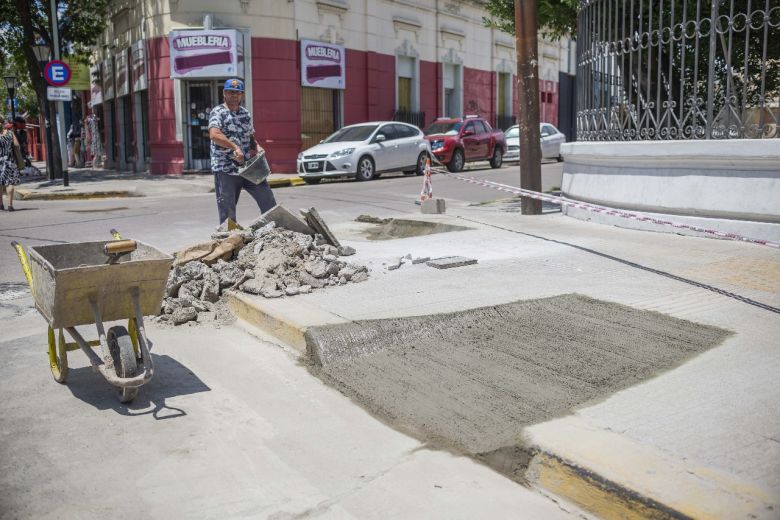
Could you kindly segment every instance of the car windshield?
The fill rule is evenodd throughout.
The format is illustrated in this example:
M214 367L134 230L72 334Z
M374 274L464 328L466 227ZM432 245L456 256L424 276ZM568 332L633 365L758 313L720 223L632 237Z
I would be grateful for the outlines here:
M462 125L462 122L441 122L437 123L433 123L424 130L424 135L457 135Z
M339 130L324 140L325 143L342 142L364 141L369 138L376 129L378 125L361 125L359 126L355 126L345 127Z
M515 138L515 137L519 138L520 134L519 128L518 127L514 127L509 129L508 129L505 134L506 139L507 138Z

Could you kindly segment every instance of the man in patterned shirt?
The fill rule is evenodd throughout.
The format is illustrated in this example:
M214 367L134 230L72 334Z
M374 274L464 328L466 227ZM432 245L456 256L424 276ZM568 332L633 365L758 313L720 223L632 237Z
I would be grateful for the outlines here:
M209 116L209 128L211 163L211 169L214 175L216 198L220 224L228 218L236 221L236 206L241 190L246 190L256 201L262 214L277 204L266 180L257 185L239 175L238 170L250 153L260 153L262 149L255 139L251 116L248 110L241 105L244 95L244 84L242 80L234 78L226 81L223 89L225 103L214 107Z

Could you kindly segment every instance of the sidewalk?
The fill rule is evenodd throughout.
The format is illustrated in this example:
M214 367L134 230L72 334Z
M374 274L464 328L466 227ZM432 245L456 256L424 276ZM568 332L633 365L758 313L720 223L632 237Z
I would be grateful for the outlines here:
M153 175L147 172L137 172L87 168L69 168L69 187L64 187L62 179L50 181L46 176L45 162L35 162L32 164L42 172L42 176L30 177L22 177L22 181L15 191L15 198L19 200L52 200L87 199L160 196L189 193L209 193L214 191L213 178L210 173L188 173L181 175ZM269 183L272 188L284 187L302 184L301 178L290 174L270 174Z
M349 261L369 266L370 280L295 297L273 300L235 293L230 304L243 321L297 349L305 362L313 363L322 338L347 325L339 349L352 347L351 358L326 377L346 376L368 358L397 356L389 383L404 376L402 356L417 362L426 361L385 335L383 351L374 350L361 335L378 320L436 315L575 293L602 301L625 305L642 316L676 318L681 327L700 325L724 331L722 343L664 369L654 369L653 376L602 398L573 403L564 414L501 435L514 440L489 452L465 452L514 479L559 495L604 518L780 518L780 416L776 412L780 397L780 351L776 348L780 330L780 258L774 249L748 244L623 229L576 220L560 214L528 217L454 204L446 216L416 215L411 218L468 227L472 230L382 241L366 240L367 224L348 222L330 226L341 242L359 251ZM384 386L382 371L364 372L340 390L401 430L434 443L457 444L457 439L430 438L431 423L448 412L401 380L401 417L379 412L384 404L361 398L361 388ZM406 263L391 272L385 266L408 253L415 257L465 256L479 260L476 265L444 270ZM447 366L437 365L440 370L427 372L429 397L446 387ZM460 427L468 430L469 403L455 403ZM402 408L422 401L429 404L420 417ZM602 367L590 365L581 376L585 381ZM493 416L487 415L475 427L487 431ZM546 331L564 338L571 328L564 322L560 331ZM609 370L612 357L605 351L600 364ZM466 370L455 384L470 388ZM532 340L521 335L507 340L521 345ZM641 322L620 324L629 335ZM521 393L516 406L532 406ZM597 344L600 333L595 324L590 328ZM491 399L483 407L490 411L498 408ZM397 337L414 335L411 325ZM456 358L462 351L446 345ZM492 336L504 332L493 329L484 333ZM501 381L489 380L488 389ZM631 347L631 335L622 341ZM474 394L487 396L479 387Z

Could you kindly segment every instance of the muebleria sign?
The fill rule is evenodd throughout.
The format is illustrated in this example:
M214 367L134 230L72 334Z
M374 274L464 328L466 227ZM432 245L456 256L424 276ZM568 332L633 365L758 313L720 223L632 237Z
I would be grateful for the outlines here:
M337 89L345 89L345 50L344 46L308 40L300 40L301 54L301 86Z
M243 34L236 30L176 30L169 33L171 73L171 78L220 78L228 76L244 77L243 48Z

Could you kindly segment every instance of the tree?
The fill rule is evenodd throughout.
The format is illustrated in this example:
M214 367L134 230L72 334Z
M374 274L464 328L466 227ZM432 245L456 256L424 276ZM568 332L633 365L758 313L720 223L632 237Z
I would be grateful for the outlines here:
M556 39L568 34L573 36L576 32L577 18L579 0L537 0L537 18L539 27L543 36ZM486 26L495 28L510 34L515 34L514 0L487 0L485 7L490 16L482 19Z
M3 59L11 62L20 70L27 70L29 81L35 93L40 108L47 105L46 83L43 77L43 70L38 62L33 50L34 45L41 43L48 45L50 49L54 48L50 24L51 16L51 0L0 0L0 47L7 53ZM58 17L58 27L61 55L84 54L89 47L94 45L98 37L105 28L107 8L111 0L75 0L63 1L55 0ZM50 177L59 178L63 172L59 142L52 134L52 148L47 155L52 158ZM54 132L53 128L47 120L47 131ZM49 103L49 114L54 112L53 103Z
M541 190L541 164L538 76L538 31L551 38L558 38L566 34L572 34L576 26L578 0L488 0L485 6L490 16L483 19L484 24L516 36L517 66L516 89L518 96L517 119L520 135L520 188L537 192ZM541 214L542 209L541 201L523 196L521 208L522 214Z

